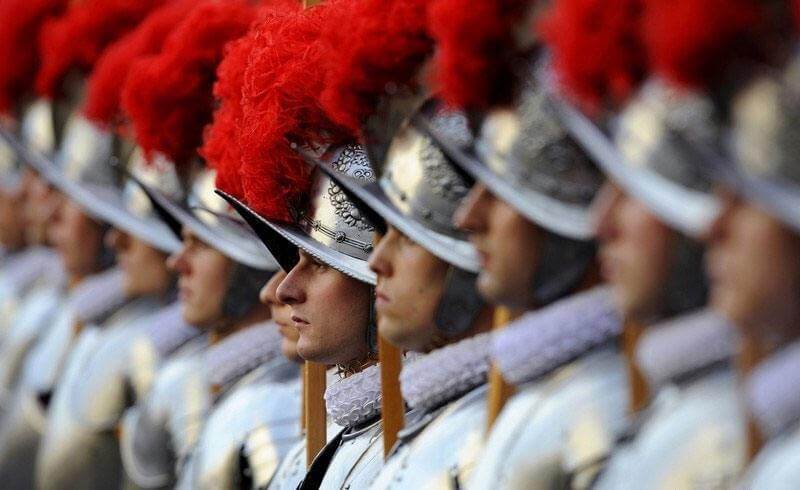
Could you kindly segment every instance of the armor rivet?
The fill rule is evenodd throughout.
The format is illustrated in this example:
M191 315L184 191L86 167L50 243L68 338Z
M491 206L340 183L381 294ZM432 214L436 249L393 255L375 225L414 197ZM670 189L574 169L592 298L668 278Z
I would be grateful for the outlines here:
M402 201L406 201L407 200L407 196L405 192L401 191L400 190L399 197Z
M346 238L346 234L343 232L340 231L336 232L334 237L335 241L339 243L343 243L344 242Z
M422 217L425 219L431 219L432 217L432 211L426 208L423 208L421 211Z

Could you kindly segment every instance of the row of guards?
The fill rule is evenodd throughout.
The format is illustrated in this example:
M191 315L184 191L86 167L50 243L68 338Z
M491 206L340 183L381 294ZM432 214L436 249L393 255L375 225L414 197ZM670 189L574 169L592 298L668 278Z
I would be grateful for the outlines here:
M0 483L11 489L136 488L510 488L796 488L800 483L800 347L800 161L795 150L800 128L800 2L786 0L305 0L0 0L0 181Z

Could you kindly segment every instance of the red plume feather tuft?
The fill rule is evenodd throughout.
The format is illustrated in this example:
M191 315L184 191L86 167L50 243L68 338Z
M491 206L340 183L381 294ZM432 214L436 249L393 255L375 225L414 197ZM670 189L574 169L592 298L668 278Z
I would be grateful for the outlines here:
M197 0L174 0L155 10L133 31L109 47L99 59L88 81L88 90L83 112L88 118L101 125L114 125L119 123L121 91L133 62L142 57L158 54L166 38L176 26L191 10L197 4Z
M552 52L553 64L560 82L568 95L574 98L584 109L594 112L608 105L621 104L636 90L647 74L647 57L642 43L643 0L557 0L537 26Z
M197 5L166 39L163 49L158 55L137 60L131 68L122 91L122 107L130 118L138 143L149 157L157 150L177 164L183 164L193 159L202 141L203 129L211 120L214 107L213 86L217 66L221 60L227 43L244 35L256 16L256 8L245 0L230 0L223 2L208 0Z
M445 102L455 106L481 110L491 106L508 102L512 95L513 79L513 55L515 48L514 32L530 4L529 0L475 0L466 5L460 0L436 0L431 5L429 15L431 33L438 44L432 82Z
M58 96L63 78L72 70L89 71L107 46L130 31L152 10L162 4L164 0L83 0L79 2L72 2L66 14L59 18L48 21L42 29L39 39L41 66L36 79L36 90L40 95L52 98Z
M245 197L250 206L266 218L287 222L292 218L290 209L302 206L310 189L310 170L290 144L320 144L338 142L352 136L328 119L320 106L319 97L322 91L330 53L320 41L326 15L336 16L339 8L344 8L345 0L327 2L308 9L268 19L257 27L256 39L245 74L243 89L243 112L238 131L242 151L241 174Z
M66 10L69 0L5 0L0 3L0 57L3 61L0 65L0 112L7 113L13 111L14 107L31 90L40 62L37 44L31 41L38 38L39 31L44 23L62 14Z
M324 37L331 50L332 64L326 79L326 87L321 96L323 106L334 121L357 133L363 121L376 108L379 97L386 95L392 86L412 85L422 63L432 53L433 43L427 32L426 19L428 0L364 0L359 2L351 2L341 10L341 18L332 15L327 18Z
M743 58L754 56L760 58L758 43L766 13L763 9L764 2L760 0L646 0L647 10L645 24L645 39L654 72L676 84L692 88L702 88L722 81L727 73L727 65Z

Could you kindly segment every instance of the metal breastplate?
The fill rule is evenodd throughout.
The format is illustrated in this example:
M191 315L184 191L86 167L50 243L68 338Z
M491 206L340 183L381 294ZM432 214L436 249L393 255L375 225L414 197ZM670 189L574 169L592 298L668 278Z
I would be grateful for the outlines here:
M133 341L128 369L129 376L135 402L145 399L150 392L161 368L167 360L152 343L151 339L144 335L139 335ZM190 356L197 354L208 346L208 339L203 334L190 340L170 354L169 358L178 358Z
M18 379L26 356L39 337L53 321L59 309L63 307L63 295L60 288L42 285L29 292L21 302L17 313L0 347L0 407L8 402L7 398Z
M182 464L196 442L204 419L211 404L211 398L202 375L202 350L193 355L171 358L158 373L152 390L146 398L126 412L121 425L120 447L122 459L126 474L137 485L144 488L154 488L173 484L176 478L176 467Z
M681 489L724 489L732 487L745 463L745 424L736 389L733 373L727 369L718 369L680 387L673 385L662 388L655 401L659 405L644 422L635 439L617 450L597 484L598 489L668 488Z
M48 409L46 425L37 460L37 484L41 488L73 488L78 485L87 488L104 488L110 482L121 481L122 471L114 430L126 406L127 382L124 369L129 341L140 318L153 311L153 302L137 301L120 310L101 326L91 326L83 329L70 353Z
M305 441L304 438L292 448L278 467L273 476L265 487L260 485L261 478L257 478L258 473L254 472L254 476L253 480L255 488L266 488L269 490L296 490L306 474L306 464ZM261 434L254 433L248 441L245 448L245 452L250 454L250 459L257 455L256 449L261 445L263 448L263 440L260 445L254 438L257 437L260 439ZM329 421L327 427L327 441L332 440L343 428ZM250 465L254 469L258 467Z
M742 487L754 490L788 490L796 487L800 479L800 427L797 427L785 434L772 440L761 450L742 481Z
M188 489L207 489L234 488L240 479L239 450L251 433L256 430L265 430L267 447L261 447L262 455L269 453L272 457L262 461L261 472L268 472L271 464L273 473L279 462L300 439L299 416L300 394L296 366L288 366L289 361L282 359L267 365L263 365L244 377L226 393L209 415L198 443L191 455L178 487ZM276 381L276 371L281 370L286 374L287 367L291 368L295 376L288 380Z
M586 488L613 447L616 436L626 427L628 394L627 380L621 358L614 348L605 348L564 366L546 378L521 386L519 392L508 401L496 422L471 476L464 475L460 481L470 489L511 488L553 488L566 483L572 488Z
M370 425L351 433L345 433L335 454L328 467L320 488L328 490L344 490L366 488L373 482L383 464L382 427L379 420Z
M437 417L433 420L412 439L405 441L392 455L380 471L372 487L376 489L411 488L424 488L428 485L438 484L443 477L448 481L469 468L473 464L482 440L486 423L486 385L482 385L446 406Z

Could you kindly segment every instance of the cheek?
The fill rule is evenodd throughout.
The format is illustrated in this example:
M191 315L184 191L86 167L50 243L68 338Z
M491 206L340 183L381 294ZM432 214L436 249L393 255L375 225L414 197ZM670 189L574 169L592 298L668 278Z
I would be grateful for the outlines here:
M621 260L628 264L628 272L637 278L643 283L652 284L658 283L666 279L668 268L671 231L639 204L633 204L620 222L619 229L619 243L622 253Z
M194 282L194 287L197 292L196 297L201 300L211 308L215 308L221 305L228 287L228 283L229 271L224 258L216 256L215 252L210 251L206 254L199 254L192 265Z

